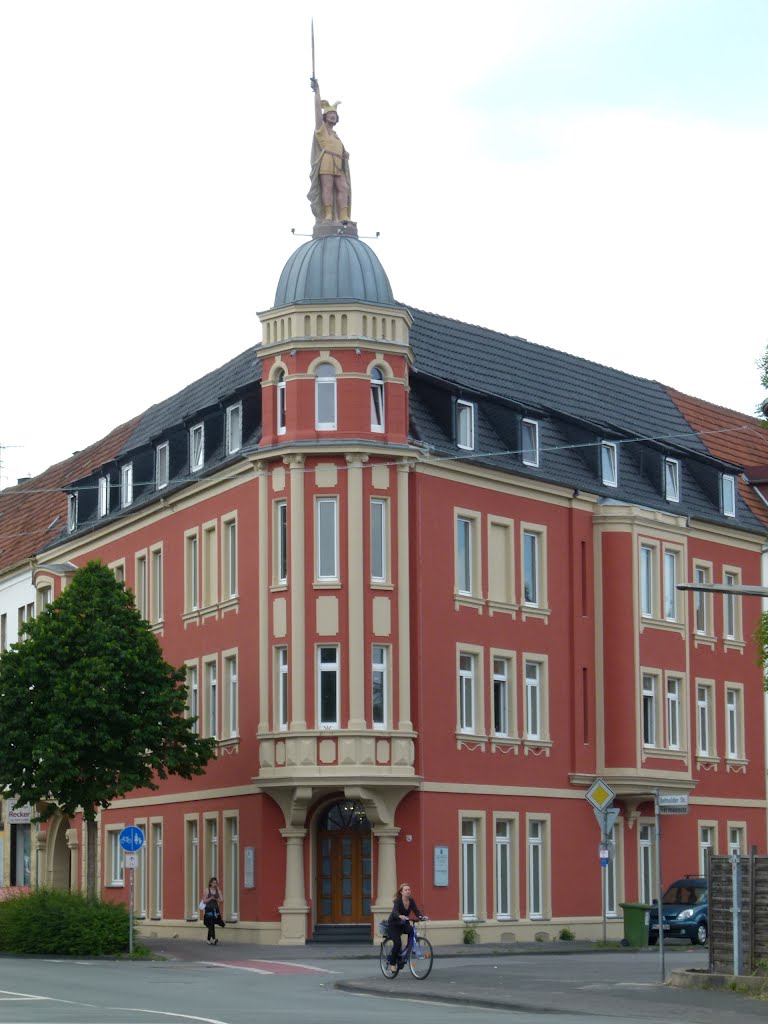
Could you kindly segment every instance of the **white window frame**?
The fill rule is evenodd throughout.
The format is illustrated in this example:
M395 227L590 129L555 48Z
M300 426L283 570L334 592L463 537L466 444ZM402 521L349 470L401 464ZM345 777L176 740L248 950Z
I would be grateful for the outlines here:
M337 379L336 370L332 363L322 362L315 367L315 429L328 431L337 429ZM333 413L330 417L321 418L321 411ZM328 405L328 410L324 407Z
M681 492L681 465L678 459L667 457L664 461L664 488L665 498L668 502L679 503Z
M614 487L618 487L618 446L616 442L606 441L602 441L600 445L601 467L601 479L604 486Z
M738 643L742 638L741 599L738 595L726 592L723 596L723 636L726 641ZM741 576L740 571L733 569L724 569L723 576L723 584L730 586L738 586L741 582Z
M384 432L385 428L385 389L384 376L380 368L374 366L371 370L371 432Z
M288 577L288 521L287 502L284 498L275 502L274 509L274 521L275 527L274 544L275 564L274 575L275 583L279 586L286 585Z
M697 679L696 684L697 756L706 757L715 757L713 706L713 683Z
M693 591L694 621L694 631L697 636L712 636L712 593L701 591ZM699 584L708 584L712 582L710 565L694 564L694 583Z
M544 726L543 722L544 710L544 686L542 677L544 673L543 662L527 657L524 661L524 737L528 742L544 739Z
M226 408L226 448L227 454L234 454L242 448L242 402L238 402Z
M651 904L658 896L657 866L655 852L655 825L641 822L638 826L639 893L640 902Z
M109 475L99 477L98 483L98 514L101 519L109 514L110 506L110 480Z
M473 596L474 568L474 552L476 521L472 518L458 514L456 518L456 547L457 593L462 596Z
M463 734L475 734L477 727L476 687L477 681L477 656L474 652L460 651L458 658L458 688L459 732Z
M730 474L721 474L721 496L722 514L727 517L735 518L736 514L736 477Z
M119 842L120 829L110 829L107 833L108 840L109 860L108 858L110 879L107 886L119 887L124 885L124 854Z
M72 493L68 495L68 532L72 533L77 529L78 521L78 493Z
M659 679L658 675L648 672L643 672L641 680L641 717L642 743L644 748L656 749L659 745L659 705L658 701Z
M513 866L515 846L516 820L512 818L498 817L494 819L494 856L495 878L495 916L497 920L512 920L515 909Z
M743 690L742 686L732 683L727 683L725 689L725 755L727 760L744 760L744 711Z
M641 617L646 618L653 618L655 611L655 564L657 548L648 544L641 543L639 550L640 605Z
M478 917L479 877L479 864L478 847L479 843L477 818L462 817L460 829L461 837L461 866L462 878L461 901L461 913L464 921L477 921Z
M239 734L238 666L238 657L236 653L223 653L224 674L226 723L225 724L226 738L236 738Z
M716 823L709 822L705 823L699 822L698 837L699 870L702 875L706 875L708 857L717 853L717 828Z
M371 572L371 581L375 583L385 583L388 577L388 503L386 499L372 498L370 502Z
M665 695L666 709L666 732L667 748L671 750L680 750L682 746L682 716L681 712L683 697L683 679L676 675L669 675L666 679Z
M137 610L143 619L148 620L150 613L149 604L148 567L146 550L137 553L135 557L135 604Z
M543 595L542 579L543 565L542 567L543 536L540 532L528 529L523 529L521 538L522 550L522 592L523 602L526 607L534 608L541 607Z
M523 464L532 467L538 467L540 463L540 454L539 425L538 421L528 418L524 418L521 423L521 456Z
M163 908L163 821L151 821L149 828L150 854L149 872L150 876L150 916L154 919L162 918Z
M338 645L324 644L316 646L316 665L317 675L316 679L317 693L317 721L319 729L338 729L340 724L340 654ZM335 708L335 717L326 719L323 718L323 693L325 685L330 685L333 689ZM323 661L322 651L333 651L335 656L333 661ZM323 680L323 674L332 675L333 679L328 681Z
M285 370L281 369L277 372L276 383L276 431L278 435L282 435L286 433L287 425L287 414L286 375Z
M386 729L389 724L389 649L386 645L374 644L371 651L371 721L374 729ZM376 704L380 704L380 714L376 716Z
M150 578L149 601L150 621L155 624L163 621L164 615L164 605L163 548L161 544L153 547L150 551Z
M456 403L455 413L456 419L456 443L458 448L465 450L475 450L475 403L458 399Z
M218 739L220 730L219 713L218 664L216 659L204 660L204 706L203 710L204 728L204 735Z
M121 500L121 507L125 508L131 505L133 501L133 464L130 462L123 465L120 470L121 478L120 496Z
M496 737L511 737L510 707L511 706L510 691L512 664L511 658L496 654L492 655L492 687L491 698L492 732Z
M528 919L533 920L542 920L545 916L545 902L546 884L545 873L546 867L545 832L547 823L539 818L527 818L527 843Z
M168 486L170 474L169 471L169 442L163 442L157 446L155 453L155 473L156 489L161 490Z
M234 600L238 595L238 531L236 514L222 518L222 543L223 547L222 558L223 578L222 583L224 600Z
M289 727L289 672L288 647L283 645L275 648L276 697L277 715L277 731L287 731Z
M315 532L316 554L315 560L316 574L316 580L320 582L336 582L340 579L339 568L339 535L338 498L334 496L323 496L315 498ZM327 532L330 526L331 538L322 536L323 531ZM328 540L332 540L332 550L328 546Z
M746 835L746 826L743 824L735 824L728 822L728 854L731 856L744 856L747 850Z
M189 469L192 474L200 471L204 468L205 460L205 438L204 423L201 422L189 428Z
M197 720L193 724L193 732L199 736L201 732L200 698L199 677L199 667L197 663L188 663L186 666L187 678L186 682L187 688L187 717Z
M680 556L677 550L670 548L665 548L663 552L663 601L664 617L666 621L673 622L678 621L678 594L677 585Z

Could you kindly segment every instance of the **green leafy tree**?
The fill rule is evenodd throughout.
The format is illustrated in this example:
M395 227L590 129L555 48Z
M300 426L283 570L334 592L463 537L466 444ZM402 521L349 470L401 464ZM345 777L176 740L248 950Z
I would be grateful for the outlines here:
M215 739L197 737L193 719L185 717L186 698L185 671L169 666L150 627L135 608L132 596L107 567L94 560L77 571L59 598L23 627L23 637L0 657L0 781L24 803L42 804L41 820L51 817L58 808L69 817L82 810L87 832L87 893L94 897L96 877L96 818L99 808L107 808L113 800L139 787L158 788L158 781L174 774L186 778L202 774L215 749Z

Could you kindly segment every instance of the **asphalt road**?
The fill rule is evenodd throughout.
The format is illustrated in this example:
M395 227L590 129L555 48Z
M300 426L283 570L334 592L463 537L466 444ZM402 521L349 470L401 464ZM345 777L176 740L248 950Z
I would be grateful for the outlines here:
M406 972L390 982L380 975L376 949L257 947L223 943L216 947L181 941L165 944L166 959L146 962L68 960L0 957L0 1020L5 1024L180 1024L187 1021L208 1024L250 1024L261 1019L280 1024L331 1023L378 1024L413 1012L421 1024L464 1023L513 1017L516 1024L541 1024L543 1013L549 1024L617 1024L739 1024L768 1019L768 1003L737 993L674 988L660 985L659 956L652 950L614 952L557 947L522 950L453 947L436 951L433 971L427 981L416 981ZM706 951L685 946L668 952L668 969L704 968Z

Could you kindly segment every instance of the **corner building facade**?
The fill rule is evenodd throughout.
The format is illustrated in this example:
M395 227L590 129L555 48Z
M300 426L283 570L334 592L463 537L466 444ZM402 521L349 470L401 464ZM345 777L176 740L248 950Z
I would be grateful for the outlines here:
M146 412L113 460L71 484L67 531L37 555L34 583L58 593L75 567L98 557L126 581L172 663L187 665L190 710L204 734L218 737L218 754L201 779L163 781L158 791L133 793L100 814L100 879L105 896L127 892L118 834L124 825L139 824L148 838L136 871L136 911L147 932L198 928L199 895L211 874L223 883L227 939L300 944L325 931L370 937L400 881L409 880L437 941L458 941L469 925L486 941L601 934L604 879L609 933L621 935L621 902L651 899L658 891L652 796L658 790L689 794L689 815L666 819L663 878L702 871L709 853L766 846L766 778L762 680L750 643L760 609L745 599L683 594L676 585L688 579L759 584L764 530L733 485L740 468L711 455L661 386L516 339L396 303L383 267L349 225L301 245L282 272L273 308L262 314L263 343ZM85 846L80 822L54 819L37 834L41 875L69 860L70 885L83 885ZM584 793L598 776L613 787L620 812L605 880L597 856L600 833Z

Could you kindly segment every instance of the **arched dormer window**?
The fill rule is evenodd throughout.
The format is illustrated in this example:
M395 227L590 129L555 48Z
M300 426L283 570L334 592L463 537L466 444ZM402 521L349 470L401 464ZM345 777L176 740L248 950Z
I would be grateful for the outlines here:
M315 369L315 426L317 430L337 430L336 418L337 414L336 405L336 370L330 363L321 363Z
M276 430L278 435L286 433L286 376L284 370L280 370L277 375L276 422Z
M384 423L384 378L380 368L374 367L371 371L371 430L375 432L383 432L385 428Z

